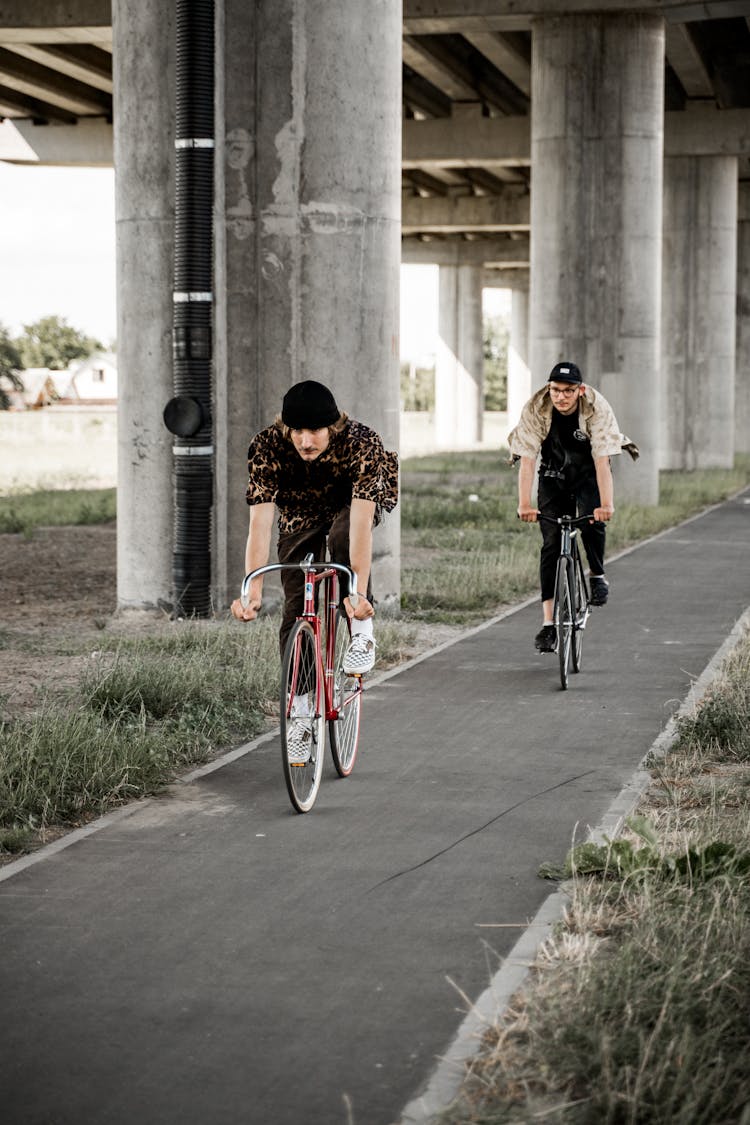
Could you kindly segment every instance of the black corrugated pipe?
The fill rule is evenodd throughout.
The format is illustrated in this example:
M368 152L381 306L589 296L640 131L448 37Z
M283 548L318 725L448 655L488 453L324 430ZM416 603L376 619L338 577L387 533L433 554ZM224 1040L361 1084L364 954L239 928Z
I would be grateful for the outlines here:
M164 409L164 422L175 438L173 446L174 501L173 580L176 613L206 616L210 612L211 547L211 514L213 494L213 440L211 410L213 279L213 247L212 230L214 145L214 0L176 0L175 256L173 338L174 374L174 396Z

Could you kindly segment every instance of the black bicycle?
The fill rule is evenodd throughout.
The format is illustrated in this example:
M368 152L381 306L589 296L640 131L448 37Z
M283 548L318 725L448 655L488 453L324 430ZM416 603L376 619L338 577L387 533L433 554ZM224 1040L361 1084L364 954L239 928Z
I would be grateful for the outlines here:
M559 525L561 532L560 553L557 564L553 613L553 620L557 633L556 648L559 659L560 678L562 690L567 690L570 664L575 674L581 670L583 634L591 609L589 588L584 569L579 546L579 526L594 520L593 515L551 517L538 512L536 518Z

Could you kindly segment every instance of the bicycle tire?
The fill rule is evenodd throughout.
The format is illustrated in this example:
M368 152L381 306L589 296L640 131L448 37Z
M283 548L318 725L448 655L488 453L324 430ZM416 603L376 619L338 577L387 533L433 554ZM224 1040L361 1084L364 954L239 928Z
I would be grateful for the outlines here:
M323 688L313 626L309 621L303 620L295 623L289 636L282 661L280 702L281 753L285 780L290 800L297 813L307 813L313 806L320 786L325 748L325 718ZM293 733L295 743L301 740L308 744L309 758L302 764L292 761L290 737Z
M574 626L572 652L572 669L574 673L580 672L582 664L583 631L587 614L589 595L579 548L576 542L574 550L573 572L574 576Z
M555 606L555 624L556 628L561 688L566 691L568 685L568 673L570 662L573 627L573 609L570 583L569 560L561 557L558 561L556 581Z
M328 727L331 753L335 768L340 777L348 777L353 770L358 750L360 727L362 692L362 680L360 676L347 676L343 671L343 661L351 638L351 625L348 617L339 611L335 629L333 702L338 714L337 719L329 721Z

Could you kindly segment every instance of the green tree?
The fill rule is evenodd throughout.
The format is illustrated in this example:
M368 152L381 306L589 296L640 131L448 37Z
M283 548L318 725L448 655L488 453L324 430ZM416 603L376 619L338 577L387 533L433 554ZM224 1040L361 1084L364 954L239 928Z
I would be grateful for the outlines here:
M407 411L429 411L434 409L435 397L435 372L434 368L417 367L407 362L402 362L400 372L401 409Z
M20 353L5 327L0 324L0 410L7 410L11 404L6 387L16 390L23 390L23 382L18 371L23 366Z
M507 409L507 376L509 333L509 327L504 317L494 316L485 319L483 329L484 375L484 394L485 400L484 409L488 411L498 411Z
M56 370L65 370L73 360L89 356L104 347L97 339L87 336L82 332L68 324L67 319L57 316L47 316L31 324L23 326L23 333L16 342L25 367L44 367Z

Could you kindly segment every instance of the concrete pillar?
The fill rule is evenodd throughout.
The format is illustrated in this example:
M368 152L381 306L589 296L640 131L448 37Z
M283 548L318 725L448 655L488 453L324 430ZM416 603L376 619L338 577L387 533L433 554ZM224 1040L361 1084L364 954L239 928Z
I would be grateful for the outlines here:
M750 182L743 182L739 185L737 241L737 292L736 305L737 309L735 373L735 453L750 454Z
M658 500L658 422L664 54L664 27L661 17L642 15L542 17L533 21L530 355L533 385L542 384L554 362L566 358L579 363L585 379L611 399L622 429L641 446L641 460L617 465L617 497L654 505Z
M482 268L477 266L441 267L439 271L439 306L438 343L435 378L435 438L438 449L469 449L482 439L483 404Z
M217 0L217 28L216 371L216 531L214 594L217 605L226 605L241 578L248 515L244 500L247 444L254 432L273 421L288 386L307 377L331 385L341 408L380 432L388 448L397 448L399 429L399 275L400 265L401 9L398 0L328 0L311 6L302 0ZM399 520L395 513L375 532L375 588L380 601L399 596Z
M733 466L734 455L734 366L736 319L737 157L670 157L665 160L662 357L662 468L685 469Z
M119 608L150 608L172 601L172 529L171 438L162 421L163 408L172 394L172 291L174 228L174 101L173 10L155 0L144 0L137 7L123 0L113 0L113 31L118 353L118 503L117 570Z
M530 396L532 387L528 345L529 329L529 293L525 290L513 289L511 300L511 321L508 360L507 409L509 430L518 423L523 406ZM545 380L541 377L540 384Z

